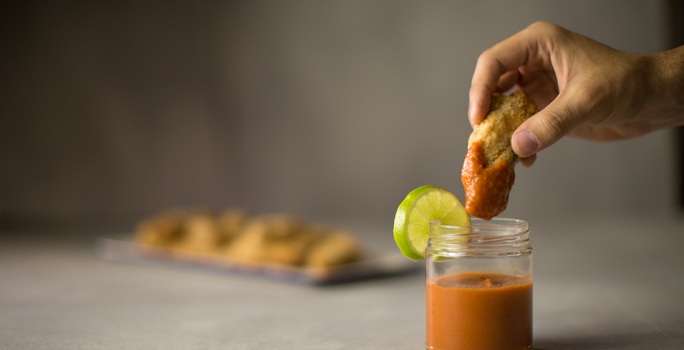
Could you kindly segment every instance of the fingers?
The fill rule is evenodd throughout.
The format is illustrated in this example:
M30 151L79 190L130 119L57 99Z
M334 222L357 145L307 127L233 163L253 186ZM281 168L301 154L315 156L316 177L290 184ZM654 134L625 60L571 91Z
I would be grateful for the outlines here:
M499 80L497 84L495 92L503 93L503 92L507 91L517 84L520 77L518 70L513 70L502 75ZM489 106L491 98L492 93L489 93L489 90L486 90L483 96L486 97L479 102L480 103L473 104L471 99L471 104L469 111L474 111L478 114L483 114L485 117L489 111ZM484 119L483 117L477 120L469 119L472 127L474 129L476 125Z
M517 83L520 78L520 74L518 70L510 71L502 75L499 79L497 86L497 90L499 93L503 93L511 89Z
M536 160L537 156L535 153L534 155L524 158L520 158L520 161L524 168L530 168Z
M521 49L520 45L510 45L509 41L515 38L514 36L482 54L478 60L471 85L469 111L469 117L471 124L477 125L486 115L489 109L489 105L492 94L498 91L497 83L502 75L507 72L517 68L525 62L527 55L526 51Z
M524 122L514 133L512 140L512 146L515 153L522 157L529 157L544 149L558 141L558 140L589 119L589 110L591 104L581 94L573 93L575 89L567 89L562 93L544 109Z
M531 98L539 109L543 109L555 99L558 95L559 89L554 70L545 70L541 69L533 70L524 69L524 67L520 69L520 78L518 82L519 89Z
M472 86L470 92L470 99L468 115L470 123L473 129L485 118L489 110L491 99L493 92L486 87L481 85L476 86Z
M498 84L505 73L516 70L527 62L530 55L541 51L537 41L539 36L535 34L536 29L532 29L533 25L496 45L479 56L471 84L469 111L469 119L472 125L476 125L484 119L489 109L489 105L492 94L498 91L500 87L511 87L510 80L514 76L505 76L500 86Z

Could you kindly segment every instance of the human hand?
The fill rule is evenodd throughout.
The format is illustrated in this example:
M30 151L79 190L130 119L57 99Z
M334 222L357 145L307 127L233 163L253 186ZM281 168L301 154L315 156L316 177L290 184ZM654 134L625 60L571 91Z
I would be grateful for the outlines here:
M470 88L469 121L474 127L487 116L492 93L506 91L517 85L517 89L531 97L540 111L521 125L513 134L512 145L514 152L520 156L524 167L532 166L538 152L553 144L565 135L596 141L611 141L635 137L660 129L684 124L684 46L667 52L648 54L633 54L619 51L550 23L538 22L486 51L479 57Z

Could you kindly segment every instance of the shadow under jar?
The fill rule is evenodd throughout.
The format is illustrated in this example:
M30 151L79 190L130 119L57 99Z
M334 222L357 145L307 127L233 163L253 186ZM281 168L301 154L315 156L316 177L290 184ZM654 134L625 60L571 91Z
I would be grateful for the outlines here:
M495 219L489 221L473 219L470 226L449 226L434 222L430 224L430 236L426 251L426 307L427 335L426 348L432 350L515 350L532 349L532 281L532 248L529 243L529 229L526 221L514 219Z

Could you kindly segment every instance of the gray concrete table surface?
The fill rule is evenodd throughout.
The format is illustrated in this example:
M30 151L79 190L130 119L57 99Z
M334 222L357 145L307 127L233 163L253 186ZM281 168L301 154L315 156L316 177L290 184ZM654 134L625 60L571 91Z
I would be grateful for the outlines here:
M290 284L255 278L185 269L129 265L99 260L91 252L92 234L68 238L49 232L38 235L22 231L4 231L0 243L0 349L424 349L425 329L424 282L422 273L327 286L314 286ZM532 222L532 242L535 251L534 322L535 349L553 350L574 349L684 349L684 221L673 219L641 219L617 220L602 219L591 222L552 220ZM394 249L390 225L358 225L357 231L376 251Z

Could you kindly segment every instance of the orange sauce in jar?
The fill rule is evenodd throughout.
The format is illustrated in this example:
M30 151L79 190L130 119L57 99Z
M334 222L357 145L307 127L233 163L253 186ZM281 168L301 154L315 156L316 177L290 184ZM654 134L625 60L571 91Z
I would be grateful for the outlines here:
M502 212L506 209L510 191L513 185L515 179L515 175L512 166L506 161L502 159L492 166L487 169L487 162L484 156L481 142L475 142L469 147L462 170L462 181L464 185L466 197L466 210L469 214L482 219L489 220Z
M426 283L427 335L426 348L432 350L515 350L532 349L532 276L518 276L495 273L461 273L442 277Z

